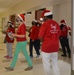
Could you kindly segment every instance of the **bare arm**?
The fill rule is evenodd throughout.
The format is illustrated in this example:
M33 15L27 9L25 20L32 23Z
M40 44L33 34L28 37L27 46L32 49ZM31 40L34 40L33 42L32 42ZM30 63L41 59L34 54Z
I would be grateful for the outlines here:
M11 37L15 37L24 38L25 36L26 35L21 35L15 34L11 34Z

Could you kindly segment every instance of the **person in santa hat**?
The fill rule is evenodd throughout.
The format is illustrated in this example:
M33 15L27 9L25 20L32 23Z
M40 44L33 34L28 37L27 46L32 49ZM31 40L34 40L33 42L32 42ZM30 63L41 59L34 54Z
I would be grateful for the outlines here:
M8 55L4 56L4 58L9 59L13 58L12 57L12 46L14 42L14 38L12 38L11 39L10 34L15 33L14 25L13 25L11 21L8 21L7 24L8 27L6 31L5 30L6 35L5 38L7 51L7 54Z
M51 69L50 65L52 64L53 72L54 70L54 75L60 75L60 72L58 66L58 57L59 43L60 29L59 25L56 21L52 20L53 16L53 13L49 10L45 10L42 14L43 17L42 17L44 21L44 22L41 26L39 34L39 37L42 41L42 46L41 50L42 52L42 60L44 69L45 75L51 75L50 70L51 72L50 68ZM51 59L51 63L50 61Z
M64 54L60 55L66 57L67 55L68 52L68 56L70 59L71 55L71 51L69 45L68 32L68 31L72 29L66 25L66 21L64 19L60 21L61 25L60 26L61 32L60 41L63 53ZM67 53L66 51L67 49Z
M33 68L31 59L30 58L27 51L26 47L27 43L26 36L26 29L25 20L25 16L22 14L15 16L17 17L16 20L17 21L19 25L16 33L15 34L11 34L11 37L16 37L17 43L14 55L12 62L10 65L10 67L6 67L4 68L10 71L13 71L17 60L18 59L18 55L21 50L24 55L28 63L28 67L24 70L26 71L31 70Z
M33 45L36 51L37 56L36 57L37 59L40 55L40 51L39 53L40 45L40 41L38 37L39 32L40 28L39 24L40 26L39 21L38 23L36 20L32 21L32 26L30 30L30 41L29 48L30 54L30 58L33 58Z

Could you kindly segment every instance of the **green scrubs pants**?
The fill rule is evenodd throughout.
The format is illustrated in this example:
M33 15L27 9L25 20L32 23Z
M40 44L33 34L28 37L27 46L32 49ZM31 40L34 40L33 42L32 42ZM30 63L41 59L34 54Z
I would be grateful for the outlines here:
M14 56L11 64L10 67L14 68L18 58L18 55L22 49L22 52L24 55L28 63L29 68L31 65L32 67L32 62L29 56L26 48L27 42L28 41L23 41L25 42L17 42L16 49L14 53Z

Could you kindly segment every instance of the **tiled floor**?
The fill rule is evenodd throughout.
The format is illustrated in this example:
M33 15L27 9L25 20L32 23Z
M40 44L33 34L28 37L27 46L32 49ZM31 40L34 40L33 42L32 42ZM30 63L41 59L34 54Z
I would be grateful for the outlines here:
M4 35L0 35L0 75L44 75L43 66L42 67L41 55L39 58L35 58L36 57L35 50L34 53L34 58L32 60L33 62L33 69L29 71L26 72L26 71L23 70L27 67L27 65L26 61L22 53L19 54L17 63L16 64L14 71L10 71L12 72L5 70L5 67L10 65L11 61L12 60L8 60L4 58L4 56L6 53L6 47L4 43L3 44ZM59 61L58 62L61 74L62 75L70 75L70 74L71 67L70 62L72 60L67 57L61 57L61 51L59 51ZM13 46L13 55L14 53L15 47L15 43ZM53 72L51 67L51 73L52 71L51 75L53 75ZM28 45L27 48L28 50Z

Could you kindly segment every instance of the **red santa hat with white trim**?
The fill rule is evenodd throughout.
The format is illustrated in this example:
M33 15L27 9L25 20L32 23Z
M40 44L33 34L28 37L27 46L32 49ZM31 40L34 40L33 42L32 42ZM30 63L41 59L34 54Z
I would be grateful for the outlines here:
M25 18L24 14L18 14L17 16L23 21L25 22Z
M44 10L42 13L40 20L42 21L44 16L46 16L53 15L52 11L48 10Z
M14 24L10 21L8 21L9 24L13 27L14 27Z
M60 21L61 24L65 24L66 26L66 21L64 19Z

